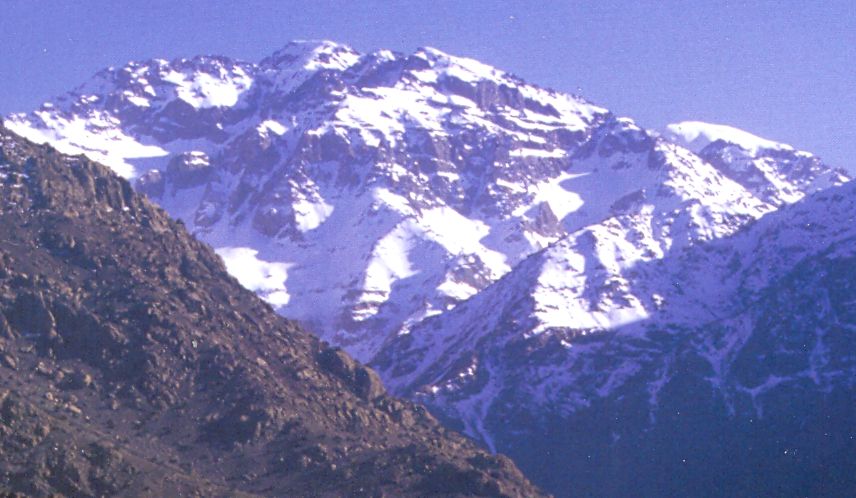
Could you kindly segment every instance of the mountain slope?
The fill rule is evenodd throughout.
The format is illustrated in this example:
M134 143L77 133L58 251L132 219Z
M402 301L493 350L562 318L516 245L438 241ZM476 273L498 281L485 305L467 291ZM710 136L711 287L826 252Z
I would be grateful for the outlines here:
M817 168L788 169L789 158L773 158L764 165L779 181L763 193L754 179L734 174L730 156L708 161L582 99L537 87L493 67L426 48L407 55L381 50L367 55L330 42L295 42L255 64L217 57L139 62L101 72L85 85L32 113L8 117L6 126L33 140L50 143L67 152L82 152L113 167L217 250L243 284L261 294L284 315L306 323L321 336L366 361L372 358L385 341L429 316L442 313L494 282L528 255L588 225L619 215L652 218L655 232L633 250L657 257L674 244L687 244L733 232L740 225L816 189L840 183L846 176L818 162ZM643 204L656 206L654 215L637 212ZM746 160L758 160L754 148Z
M831 170L816 157L807 152L795 150L792 146L761 138L744 131L727 126L698 122L684 122L667 125L664 137L691 150L713 165L726 176L747 188L757 198L775 205L796 202L808 192L820 190L839 183L845 179L844 172Z
M531 496L539 494L507 459L488 455L463 438L444 429L420 407L388 397L375 373L284 319L228 275L218 256L101 165L29 143L0 128L0 263L0 490L30 495L123 496L417 496L434 495Z
M605 495L645 494L835 496L852 490L856 449L854 394L856 371L856 324L852 310L856 292L851 284L856 263L856 187L850 184L821 192L766 216L729 237L671 251L659 260L639 261L624 268L588 267L589 254L613 243L604 226L589 227L528 258L498 282L443 316L432 317L386 346L375 362L393 392L423 400L437 413L495 449L509 454L540 484L562 496L577 492Z

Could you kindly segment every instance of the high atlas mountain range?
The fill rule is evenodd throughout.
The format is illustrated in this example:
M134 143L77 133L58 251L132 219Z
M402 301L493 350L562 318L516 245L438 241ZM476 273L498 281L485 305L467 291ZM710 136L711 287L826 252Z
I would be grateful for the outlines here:
M215 249L233 275L286 316L298 320L322 338L374 366L392 392L424 403L444 421L494 450L509 454L534 481L557 495L688 492L831 493L846 488L854 454L853 409L845 400L853 391L854 353L846 276L852 254L849 176L809 153L728 127L697 122L676 123L657 133L578 97L543 89L497 69L425 47L409 55L385 51L363 54L333 42L294 42L254 65L221 57L136 62L102 71L82 86L31 113L8 116L4 125L20 136L105 163ZM786 477L765 482L750 470L760 468ZM819 467L830 469L839 480L815 479ZM824 431L801 431L808 424Z

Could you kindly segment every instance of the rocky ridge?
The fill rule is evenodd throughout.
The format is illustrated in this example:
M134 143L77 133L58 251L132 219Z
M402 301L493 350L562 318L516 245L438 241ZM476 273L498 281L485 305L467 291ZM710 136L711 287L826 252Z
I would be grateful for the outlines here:
M0 128L0 347L0 491L35 496L65 495L82 496L532 496L540 494L506 458L488 455L466 439L441 427L423 408L388 396L375 373L281 317L227 273L220 257L106 168L85 158L63 155L48 147L34 145Z

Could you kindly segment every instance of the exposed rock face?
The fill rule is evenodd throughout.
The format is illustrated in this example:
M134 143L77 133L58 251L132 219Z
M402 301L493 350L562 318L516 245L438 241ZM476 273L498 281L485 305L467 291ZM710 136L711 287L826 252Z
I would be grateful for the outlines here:
M368 400L374 400L385 393L382 383L376 373L370 369L359 364L340 349L325 349L319 356L319 365L324 369L334 374L346 382L359 397Z
M169 182L177 189L190 188L207 183L214 172L207 154L197 151L183 153L173 158L167 166L166 172Z
M82 157L67 157L45 146L35 146L0 128L0 321L0 492L46 497L54 493L75 496L540 496L507 458L488 455L466 439L442 428L423 408L387 396L375 373L275 314L271 308L229 276L217 255L105 168Z

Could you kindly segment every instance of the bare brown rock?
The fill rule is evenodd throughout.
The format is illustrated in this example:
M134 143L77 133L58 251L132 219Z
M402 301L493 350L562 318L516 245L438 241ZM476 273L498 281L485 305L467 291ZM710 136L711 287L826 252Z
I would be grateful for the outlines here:
M422 407L388 397L374 372L283 318L227 274L218 256L105 168L83 158L63 156L50 148L32 145L0 128L0 163L7 181L0 183L0 231L0 419L0 494L95 496L535 496L541 495L508 460L487 454L466 439L441 427Z

